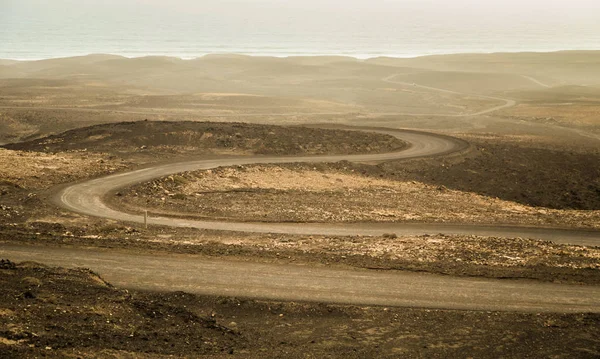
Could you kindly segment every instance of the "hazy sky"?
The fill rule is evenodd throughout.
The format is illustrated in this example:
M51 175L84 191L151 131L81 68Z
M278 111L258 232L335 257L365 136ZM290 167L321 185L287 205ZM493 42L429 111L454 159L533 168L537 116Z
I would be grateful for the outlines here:
M254 27L287 25L297 27L319 26L321 31L328 27L339 28L355 26L375 21L382 21L393 26L407 20L422 20L425 27L442 28L456 23L509 28L524 22L534 23L539 22L578 26L600 21L600 0L388 0L168 0L0 0L0 18L6 24L20 22L25 27L29 21L51 23L55 20L65 21L65 17L89 18L92 22L120 22L145 17L162 18L166 21L191 20L221 22L228 25L235 24Z
M183 14L212 12L222 14L247 12L247 16L255 16L265 12L287 10L291 13L295 11L310 11L335 13L392 12L408 11L429 14L442 13L450 9L452 13L475 14L483 15L498 12L502 14L555 14L559 16L600 16L595 10L600 10L600 1L596 0L171 0L167 1L163 0L0 0L0 9L4 16L11 16L11 10L28 8L32 13L36 13L36 7L44 8L49 7L62 8L66 10L95 9L103 11L108 10L116 12L129 11L133 9L159 9L166 12ZM509 24L511 19L505 19Z
M354 43L364 48L376 39L382 44L409 47L420 43L433 51L447 51L441 46L453 40L450 47L460 50L463 44L471 44L469 51L490 51L534 48L539 49L600 48L600 0L143 0L0 0L0 56L3 45L10 50L4 52L13 57L36 47L51 47L55 53L66 40L74 41L66 53L93 51L124 51L134 44L152 50L159 45L149 43L153 39L165 43L186 40L197 45L199 51L208 46L226 46L235 49L253 42L262 42L258 46L286 43L303 43L308 48L307 42L315 41L320 49L328 44L335 45L341 40L346 41L346 49ZM495 46L497 39L504 40L503 46ZM93 46L96 39L104 46Z

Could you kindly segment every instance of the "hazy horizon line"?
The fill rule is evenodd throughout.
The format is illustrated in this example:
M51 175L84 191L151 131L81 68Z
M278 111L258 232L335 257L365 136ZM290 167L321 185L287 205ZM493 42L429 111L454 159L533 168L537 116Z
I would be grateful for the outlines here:
M90 53L51 57L29 58L10 58L0 57L0 60L6 61L27 62L32 62L50 60L68 59L81 57L98 56L113 56L130 59L149 58L156 58L160 57L178 59L184 61L189 61L211 56L238 56L260 58L296 58L301 57L305 58L318 57L338 57L353 58L357 60L368 60L380 58L407 59L411 59L441 56L464 55L483 55L506 54L547 54L571 52L600 52L600 49L560 49L556 50L507 51L454 52L418 54L356 54L334 53L278 53L258 52L254 53L240 52L212 52L196 55L198 56L179 56L171 54L148 52L139 56L125 52L123 53Z

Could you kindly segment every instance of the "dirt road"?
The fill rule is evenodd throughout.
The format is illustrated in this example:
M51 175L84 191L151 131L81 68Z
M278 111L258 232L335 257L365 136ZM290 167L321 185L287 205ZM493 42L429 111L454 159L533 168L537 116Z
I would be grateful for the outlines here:
M381 154L290 157L273 157L269 156L243 157L194 161L170 164L104 177L69 186L58 193L54 199L57 204L65 208L79 213L123 221L144 223L143 214L130 214L111 208L102 201L104 197L125 187L175 173L226 166L241 165L257 163L322 162L334 162L344 160L360 162L381 161L439 155L464 149L466 144L459 140L448 137L412 131L390 130L381 130L381 132L393 135L410 144L409 148L399 152ZM437 233L507 237L525 237L581 245L600 245L600 232L549 228L539 228L463 225L383 223L327 224L301 223L262 223L211 221L157 217L147 219L149 225L163 225L179 227L261 233L281 233L311 235L381 235L385 233L393 233L404 235L439 234Z
M99 273L109 282L120 287L137 289L167 291L183 291L192 293L282 300L327 302L363 305L381 305L434 308L539 312L600 312L600 287L588 286L561 285L522 280L498 280L441 276L422 273L392 271L386 272L369 270L255 263L222 260L189 255L165 254L143 254L122 251L76 248L60 248L36 246L3 245L0 249L0 257L20 261L36 260L46 264L67 267L88 267Z
M82 266L91 268L116 285L127 288L170 291L177 290L202 294L264 298L282 300L350 303L354 304L487 310L574 312L600 312L600 287L563 285L517 280L493 280L477 278L464 278L395 271L385 272L368 270L291 265L266 264L220 260L188 255L164 254L145 254L97 249L34 247L4 245L0 250L0 256L18 261L30 260L67 267ZM316 162L345 160L366 162L437 155L465 149L466 143L449 137L411 131L389 130L385 131L411 144L403 151L386 154L290 157L239 157L194 161L170 164L104 177L69 186L58 193L54 199L63 207L80 213L124 221L143 222L143 216L124 213L107 206L102 200L118 189L155 178L184 171L254 163ZM600 232L585 232L549 229L465 226L384 224L365 224L247 223L199 221L168 218L150 218L150 224L238 231L341 235L360 234L374 235L386 232L406 233L411 231L483 234L498 236L527 236L581 244L599 243Z
M373 112L369 111L370 115L383 116L422 116L445 117L472 117L487 114L516 105L514 100L476 94L467 94L460 92L439 88L392 80L399 74L393 74L380 80L384 82L422 88L430 91L464 96L466 95L482 99L504 102L504 104L492 107L478 112L467 114L416 113L398 112ZM196 113L196 111L187 109L176 111L173 108L168 111L144 111L125 109L109 109L100 107L88 106L73 107L55 106L0 106L0 109L41 110L57 110L70 111L93 112L104 112L145 115L164 115L176 113L186 114L187 113ZM267 116L276 117L284 117L293 115L312 116L331 116L348 114L345 112L336 112L328 111L326 112L306 112L284 113L266 112L268 113L238 113L232 114L226 113L218 114L202 113L201 116L205 118L254 117L263 117ZM527 78L538 83L535 79L528 77Z
M476 94L467 94L460 92L439 88L427 86L411 83L392 80L399 75L395 74L382 79L385 82L416 87L435 92L445 93L464 96L467 95L483 99L505 102L504 104L496 106L476 112L467 114L411 114L409 115L428 116L453 117L472 117L484 115L504 109L515 106L516 102L515 100Z

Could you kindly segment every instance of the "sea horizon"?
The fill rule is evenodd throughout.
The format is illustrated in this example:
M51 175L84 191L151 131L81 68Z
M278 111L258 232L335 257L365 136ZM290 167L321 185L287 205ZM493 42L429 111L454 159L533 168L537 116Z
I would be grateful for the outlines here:
M83 56L89 54L112 54L128 57L163 56L191 59L210 54L233 54L280 57L303 56L346 56L362 59L378 57L410 58L434 55L481 53L550 52L575 50L600 50L600 3L589 0L572 0L567 7L557 2L549 2L544 5L513 0L485 3L463 0L450 4L441 0L426 2L407 0L378 3L362 0L350 1L344 6L332 1L283 2L272 0L243 1L239 0L197 2L181 0L166 3L155 0L116 0L92 1L58 0L54 1L32 0L8 0L0 5L0 58L21 61Z
M600 51L600 49L577 48L579 49L534 50L502 51L434 52L419 54L387 54L383 53L371 54L352 54L346 53L318 52L303 53L297 52L282 53L266 52L212 52L200 53L196 55L181 55L165 52L130 53L126 52L120 53L110 53L96 52L58 55L49 57L13 58L0 56L0 60L24 62L65 59L92 56L116 56L130 59L156 57L163 57L184 60L193 60L209 56L239 56L275 58L316 57L342 57L353 58L359 60L366 60L380 58L391 58L406 59L438 56L469 55L519 54L545 54L575 52L589 52Z

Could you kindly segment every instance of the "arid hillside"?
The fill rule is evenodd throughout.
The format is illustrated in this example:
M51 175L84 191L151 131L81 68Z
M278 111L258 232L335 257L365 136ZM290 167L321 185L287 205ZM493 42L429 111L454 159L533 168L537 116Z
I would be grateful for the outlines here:
M145 120L188 120L237 121L276 124L334 123L413 128L451 132L493 133L559 137L575 143L596 141L598 136L598 114L600 91L598 72L600 55L596 52L561 52L542 54L510 54L434 56L411 59L374 59L363 61L345 57L301 57L277 58L228 55L213 55L191 60L161 57L130 58L102 55L28 62L5 62L0 69L0 142L12 142L99 123ZM486 109L501 105L510 100L516 104L488 114Z
M0 285L6 294L0 297L0 357L41 357L156 358L165 356L263 358L510 357L595 358L600 354L597 290L600 282L600 52L540 53L432 56L412 59L327 57L295 57L283 58L213 55L190 60L162 57L128 58L104 55L25 62L0 60ZM320 156L309 163L294 163L293 156ZM405 131L370 132L381 127ZM350 154L369 154L358 159Z

